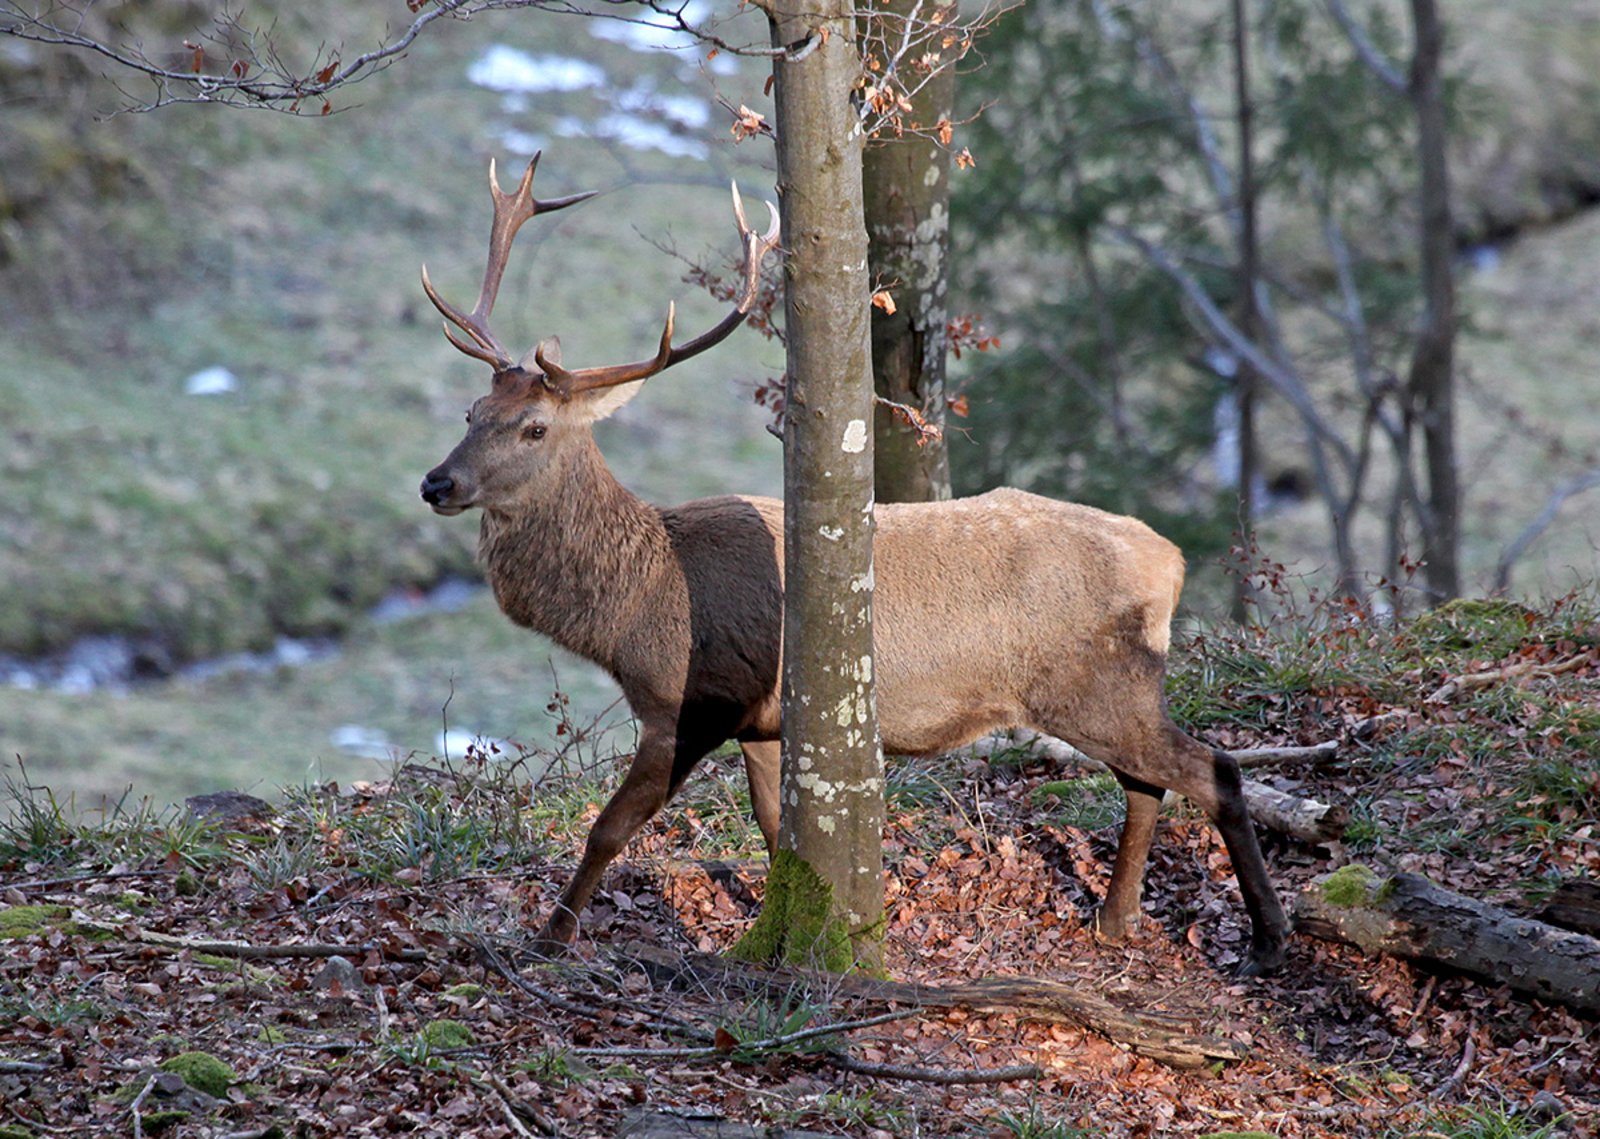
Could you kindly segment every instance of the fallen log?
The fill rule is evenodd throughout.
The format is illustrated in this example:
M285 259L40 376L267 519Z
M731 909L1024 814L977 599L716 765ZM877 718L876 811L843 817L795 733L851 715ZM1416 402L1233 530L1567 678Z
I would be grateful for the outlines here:
M658 984L701 991L770 993L784 998L806 985L833 996L939 1010L958 1008L981 1013L1005 1013L1039 1021L1072 1024L1106 1037L1139 1054L1178 1068L1190 1069L1245 1059L1248 1051L1236 1041L1190 1032L1190 1026L1175 1018L1125 1010L1102 995L1062 983L1039 979L998 977L946 986L930 986L855 975L818 975L795 969L759 966L701 953L682 953L635 941L624 946L615 954L619 962L641 968Z
M1600 883L1584 879L1569 879L1561 883L1535 916L1546 923L1594 937L1600 937Z
M1318 937L1350 943L1369 953L1399 956L1440 966L1589 1014L1600 1013L1600 940L1526 918L1442 888L1416 874L1401 873L1385 879L1361 864L1352 864L1314 881L1296 901L1297 930Z
M1244 780L1244 793L1249 814L1254 821L1267 829L1290 836L1309 846L1327 845L1342 840L1349 821L1348 810L1342 806L1294 796L1257 781Z
M1292 837L1308 845L1324 845L1341 840L1349 820L1345 808L1287 794L1255 780L1243 779L1243 789L1250 817L1263 827ZM1009 748L1024 747L1056 763L1072 763L1086 770L1100 772L1109 770L1104 764L1084 754L1067 742L1029 729L1016 729L1012 736L998 735L983 737L970 746L972 754L986 758ZM1243 764L1251 755L1262 754L1264 762L1283 762L1292 758L1324 760L1337 753L1337 743L1329 742L1312 747L1249 749L1230 753ZM1176 796L1169 792L1163 805L1176 801Z

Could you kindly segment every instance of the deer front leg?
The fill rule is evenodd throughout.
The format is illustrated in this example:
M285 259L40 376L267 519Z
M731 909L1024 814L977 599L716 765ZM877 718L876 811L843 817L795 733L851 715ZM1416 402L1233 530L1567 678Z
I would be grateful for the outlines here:
M1148 856L1164 793L1163 789L1120 772L1115 772L1127 799L1126 815L1105 900L1096 918L1096 932L1103 941L1120 944L1136 929L1141 909L1142 888Z
M751 798L752 809L767 846L769 859L776 856L780 815L781 744L778 740L741 743Z
M537 938L547 950L570 944L576 933L578 916L591 898L605 869L639 829L663 807L669 797L676 744L672 734L646 727L625 781L602 810L590 832L579 865Z

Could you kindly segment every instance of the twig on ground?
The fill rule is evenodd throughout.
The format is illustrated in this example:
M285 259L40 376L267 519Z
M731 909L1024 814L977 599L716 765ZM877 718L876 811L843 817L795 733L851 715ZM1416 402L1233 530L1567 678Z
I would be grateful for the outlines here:
M1476 1049L1473 1034L1476 1024L1469 1022L1465 1036L1465 1042L1460 1060L1453 1072L1432 1094L1436 1097L1443 1097L1461 1083L1475 1059Z
M749 1052L763 1052L790 1046L804 1041L923 1015L927 1010L911 1008L898 1010L859 1020L838 1022L817 1026L778 1036L752 1041L735 1041L727 1046L712 1045L694 1048L579 1048L570 1050L571 1055L666 1059L695 1059L722 1056L734 1051Z
M261 945L232 941L218 941L183 938L125 926L91 922L79 919L77 924L84 928L111 934L144 944L217 956L245 959L277 959L342 957L357 958L376 952L394 960L416 962L428 960L428 951L418 948L405 948L391 951L374 942L355 944L290 943Z
M41 1073L49 1071L56 1066L55 1064L18 1060L0 1059L0 1073Z
M844 1056L830 1055L824 1058L831 1066L854 1073L872 1077L948 1085L965 1084L985 1084L1042 1079L1044 1075L1042 1068L1029 1064L989 1069L925 1069L902 1065L870 1063Z
M134 1139L143 1139L142 1107L145 1101L157 1084L159 1075L153 1073L147 1080L144 1086L131 1103L130 1108L132 1116L132 1127Z
M3 889L20 891L50 889L62 886L70 886L89 881L110 881L139 878L174 877L177 871L163 868L142 870L118 870L88 873L63 877L4 883Z
M1237 749L1229 752L1242 767L1253 767L1279 763L1310 762L1316 763L1331 760L1339 754L1340 746L1337 740L1328 740L1313 745L1301 746L1279 746Z

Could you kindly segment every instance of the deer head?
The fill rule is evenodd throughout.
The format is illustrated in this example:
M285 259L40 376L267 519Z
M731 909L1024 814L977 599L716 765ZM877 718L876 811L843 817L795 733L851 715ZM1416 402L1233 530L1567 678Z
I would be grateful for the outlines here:
M468 314L445 301L434 288L424 267L421 280L430 299L446 319L445 336L461 351L493 367L491 392L475 401L467 415L468 433L445 460L424 477L420 494L436 513L454 515L474 506L490 510L513 509L520 496L540 493L540 484L549 482L549 472L583 451L593 423L617 410L637 393L644 380L719 343L743 322L758 293L762 260L779 242L778 210L769 202L772 224L762 236L749 229L736 185L733 189L733 209L744 252L741 290L732 311L713 328L684 344L673 346L674 310L670 304L656 355L633 363L570 370L562 365L559 341L551 336L515 360L488 326L513 239L523 223L539 213L561 209L593 196L593 191L543 202L532 197L532 183L539 156L535 153L515 193L504 193L491 160L490 186L494 209L487 266L477 302Z

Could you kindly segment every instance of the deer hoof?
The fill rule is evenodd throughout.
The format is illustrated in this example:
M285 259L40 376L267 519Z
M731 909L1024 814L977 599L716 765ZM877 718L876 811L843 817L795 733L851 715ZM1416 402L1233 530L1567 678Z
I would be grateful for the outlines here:
M1103 906L1093 917L1092 926L1093 935L1098 942L1110 945L1125 945L1131 940L1136 930L1138 922L1137 915L1131 919L1108 915Z
M563 911L553 914L533 940L530 946L531 951L541 956L554 958L564 956L569 953L576 934L576 922L569 914Z
M1272 975L1280 971L1285 964L1286 956L1285 944L1281 939L1266 945L1253 945L1249 956L1236 972L1237 976L1243 978Z

